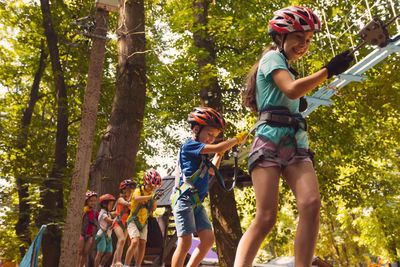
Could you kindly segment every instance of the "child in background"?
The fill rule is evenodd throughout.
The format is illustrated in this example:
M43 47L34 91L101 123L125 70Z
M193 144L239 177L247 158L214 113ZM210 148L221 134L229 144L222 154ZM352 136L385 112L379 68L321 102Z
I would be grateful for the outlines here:
M111 211L115 202L115 197L109 194L106 194L99 197L99 204L101 208L98 219L99 229L96 235L97 247L97 254L95 260L95 267L104 267L109 258L112 256L112 250L113 252L111 233L112 235L112 228L111 226L113 222Z
M135 259L135 266L140 266L143 260L146 247L148 227L147 222L149 217L157 207L153 192L156 188L161 186L161 177L159 173L153 169L148 169L143 177L144 181L144 185L135 190L132 196L131 207L131 212L128 218L128 225L127 229L129 236L131 239L131 243L127 251L124 263L124 267L129 267L133 255Z
M93 240L94 230L94 226L97 224L98 212L94 210L97 200L97 193L93 191L86 192L86 197L83 216L82 221L82 228L81 232L79 245L78 250L78 267L83 267L87 260L88 252L91 246Z
M256 198L256 215L251 225L242 237L236 250L235 267L246 267L251 265L263 241L275 224L278 210L280 177L282 176L294 194L297 204L299 219L294 245L295 267L307 267L311 266L318 234L319 224L320 199L318 182L312 162L313 153L308 147L308 139L306 131L306 122L299 112L300 98L306 94L328 78L343 72L349 67L353 57L348 50L336 56L325 66L320 70L308 76L295 80L296 72L289 66L292 62L302 57L308 50L315 32L320 31L321 25L317 16L308 8L296 6L291 6L274 12L274 17L269 23L268 32L276 46L267 49L260 61L255 64L248 76L244 104L258 113L259 119L255 126L256 132L248 162Z
M111 266L119 267L123 266L122 261L121 263L122 253L124 248L125 242L128 236L126 228L127 217L129 216L130 210L130 205L131 196L135 189L137 185L135 181L131 179L124 179L120 184L120 196L117 201L116 206L116 217L113 224L113 229L118 239L117 243L116 248Z
M187 266L198 266L214 243L214 236L208 216L202 204L208 191L209 173L213 175L215 170L209 168L209 163L208 154L215 154L213 164L218 168L224 152L228 150L237 144L242 142L247 133L243 132L232 138L214 145L217 136L226 129L226 124L224 119L221 114L212 108L204 107L196 107L189 115L188 119L193 133L191 138L186 141L180 149L179 158L175 183L175 189L172 195L172 204L178 239L178 244L172 259L172 267L182 267L192 242L192 234L196 233L200 239L200 243L191 256Z

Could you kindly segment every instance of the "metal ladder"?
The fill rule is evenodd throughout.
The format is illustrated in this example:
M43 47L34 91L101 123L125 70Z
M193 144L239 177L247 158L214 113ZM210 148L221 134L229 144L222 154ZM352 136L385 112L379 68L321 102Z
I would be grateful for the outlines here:
M319 89L314 95L310 96L305 96L307 101L308 105L307 109L301 113L305 117L307 116L317 108L322 105L329 106L335 102L328 99L331 97L341 88L353 81L360 82L366 80L367 76L363 76L362 74L392 54L400 51L400 32L391 40L395 40L388 43L385 47L376 49L359 62L353 66L345 72L339 75L329 84Z

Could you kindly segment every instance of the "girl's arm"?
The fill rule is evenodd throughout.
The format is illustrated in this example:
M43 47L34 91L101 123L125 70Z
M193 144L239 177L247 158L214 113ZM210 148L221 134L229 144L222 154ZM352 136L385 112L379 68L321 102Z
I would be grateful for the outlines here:
M104 220L109 224L111 224L115 221L110 217L105 217Z
M225 151L220 153L215 154L214 158L213 158L212 162L218 169L222 160L223 154L224 156Z
M315 73L297 80L293 80L292 76L290 75L288 70L284 69L278 69L272 72L272 77L275 83L286 96L291 99L297 99L305 95L310 91L316 88L317 86L328 78L328 72L327 68L323 68Z
M215 154L214 159L213 157L212 163L219 169L220 164L223 156L224 152L219 153ZM208 171L210 175L215 175L215 173L214 169L210 168L209 171Z
M354 55L350 53L350 50L346 50L332 58L322 69L308 76L301 78L297 80L293 80L288 71L284 69L279 69L272 72L272 77L275 83L288 98L293 99L297 99L303 96L313 89L318 85L328 78L342 73L348 69L352 60L354 59Z
M123 197L121 197L117 200L117 204L122 204L126 206L130 206L130 202L125 200Z

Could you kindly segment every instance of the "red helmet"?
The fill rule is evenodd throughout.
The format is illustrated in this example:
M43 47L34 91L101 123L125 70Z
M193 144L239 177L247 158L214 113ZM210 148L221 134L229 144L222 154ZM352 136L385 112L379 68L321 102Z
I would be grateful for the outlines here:
M94 191L87 191L85 195L86 196L86 200L87 200L93 196L96 196L97 198L97 193Z
M134 180L130 179L127 179L123 180L120 184L120 190L121 190L127 187L128 186L135 186L135 188L137 184Z
M284 34L294 32L312 31L317 32L321 30L321 25L320 21L316 15L307 7L294 6L290 6L276 11L275 10L273 19L269 23L268 33L271 35L277 34Z
M107 201L115 201L115 197L110 194L105 194L99 197L99 204L101 207L102 202Z
M195 107L193 111L189 113L188 120L186 120L190 123L196 123L200 125L201 126L211 126L216 128L222 131L224 131L226 127L226 123L222 115L217 111L211 108L207 107Z
M150 184L154 186L159 187L161 186L161 177L159 173L155 170L154 169L151 169L147 170L143 177L145 184Z

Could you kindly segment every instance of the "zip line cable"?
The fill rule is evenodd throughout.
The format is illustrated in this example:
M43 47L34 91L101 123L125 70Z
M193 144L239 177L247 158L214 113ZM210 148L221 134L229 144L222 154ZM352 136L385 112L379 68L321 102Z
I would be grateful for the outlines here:
M331 36L329 29L329 28L326 18L325 12L326 11L322 10L323 17L325 25L326 25L326 29L328 33L328 37L330 44L333 55L336 56L336 54L333 47Z

